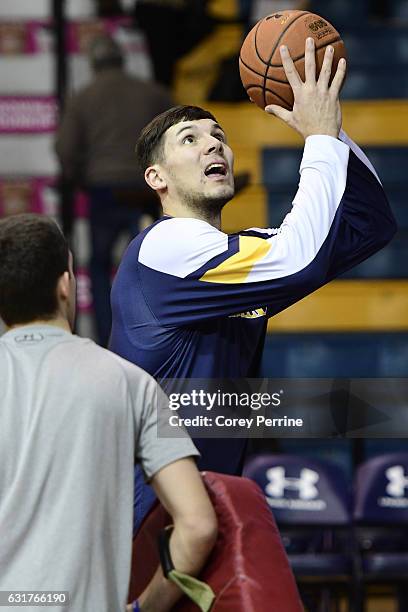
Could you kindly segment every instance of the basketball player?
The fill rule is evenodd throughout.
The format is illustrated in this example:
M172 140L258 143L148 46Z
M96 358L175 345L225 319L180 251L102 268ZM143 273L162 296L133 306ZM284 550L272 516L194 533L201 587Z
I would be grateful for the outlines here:
M131 561L134 457L139 460L159 499L172 516L175 527L169 543L175 569L194 575L200 570L214 542L216 531L215 515L193 459L198 452L189 438L168 439L156 437L157 411L167 406L167 398L148 374L91 341L72 335L75 300L75 281L72 269L72 259L63 236L54 222L41 215L19 215L0 221L0 314L9 329L0 340L0 387L2 395L0 417L0 591L19 589L25 591L69 591L69 601L46 608L55 612L125 612ZM182 593L158 571L133 609L148 612L166 612ZM37 607L25 606L33 612Z
M294 92L295 105L291 112L276 106L266 107L266 111L279 117L303 136L305 142L298 189L291 209L278 229L250 229L230 236L220 230L222 208L234 195L233 172L233 153L222 128L209 111L189 106L176 107L160 115L145 127L138 142L137 151L148 185L160 196L164 217L148 228L131 243L122 261L112 289L113 324L111 339L112 350L144 368L157 378L224 378L257 377L268 319L365 259L386 245L395 233L396 225L384 192L373 167L364 154L343 132L339 93L346 70L345 60L341 61L329 87L333 52L331 45L327 48L320 76L316 79L314 40L308 39L305 50L306 80L302 82L286 47L280 49L284 68ZM238 439L207 439L196 441L201 453L200 468L234 474L241 473L246 440ZM145 491L141 501L143 514L150 502L149 493Z

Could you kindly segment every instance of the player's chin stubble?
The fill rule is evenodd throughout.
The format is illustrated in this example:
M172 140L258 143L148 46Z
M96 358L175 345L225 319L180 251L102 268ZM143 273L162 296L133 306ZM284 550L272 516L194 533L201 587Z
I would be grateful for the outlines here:
M183 194L183 200L186 206L192 211L199 214L202 216L219 214L223 208L234 196L235 191L234 186L226 186L216 194L196 193L198 194L186 193Z

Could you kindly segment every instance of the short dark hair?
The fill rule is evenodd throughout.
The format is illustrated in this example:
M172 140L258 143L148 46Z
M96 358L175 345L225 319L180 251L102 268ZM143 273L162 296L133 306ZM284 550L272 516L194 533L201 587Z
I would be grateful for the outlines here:
M91 65L94 71L98 72L105 69L116 67L123 67L124 63L124 59L120 45L109 34L101 34L94 37L90 42L88 50L88 54Z
M144 172L146 168L153 164L161 158L163 143L163 137L166 131L172 126L183 121L192 121L202 119L211 119L217 121L211 112L196 106L180 105L169 109L155 117L152 121L143 128L136 145L136 154L140 169Z
M69 247L62 233L55 222L51 218L37 214L22 214L8 217L0 221L0 316L8 326L25 323L39 319L49 319L56 315L58 307L56 289L58 280L63 273L69 270Z

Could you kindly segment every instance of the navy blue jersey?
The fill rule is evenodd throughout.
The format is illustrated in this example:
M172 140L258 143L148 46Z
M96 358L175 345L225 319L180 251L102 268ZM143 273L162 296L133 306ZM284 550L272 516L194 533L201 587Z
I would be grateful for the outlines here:
M395 232L395 222L380 182L365 154L342 132L339 140L318 134L307 138L300 168L300 182L290 211L278 229L253 228L230 236L199 219L164 217L136 237L126 251L112 287L113 323L110 348L158 378L203 378L246 377L257 375L266 330L267 318L281 311L377 251L389 241Z

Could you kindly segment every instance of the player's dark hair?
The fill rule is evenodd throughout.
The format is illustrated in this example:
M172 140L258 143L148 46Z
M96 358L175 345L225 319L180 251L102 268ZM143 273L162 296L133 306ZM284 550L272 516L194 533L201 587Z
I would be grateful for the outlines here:
M136 153L138 162L142 172L148 167L156 162L161 158L163 145L163 137L166 131L172 126L183 121L192 121L202 119L211 119L216 122L215 117L208 111L196 106L180 105L169 109L155 117L150 123L145 126L141 133L136 145Z
M0 221L0 316L8 326L25 323L39 319L49 319L56 315L58 307L56 288L59 277L69 269L69 247L62 233L55 222L44 215L31 214L13 215Z

